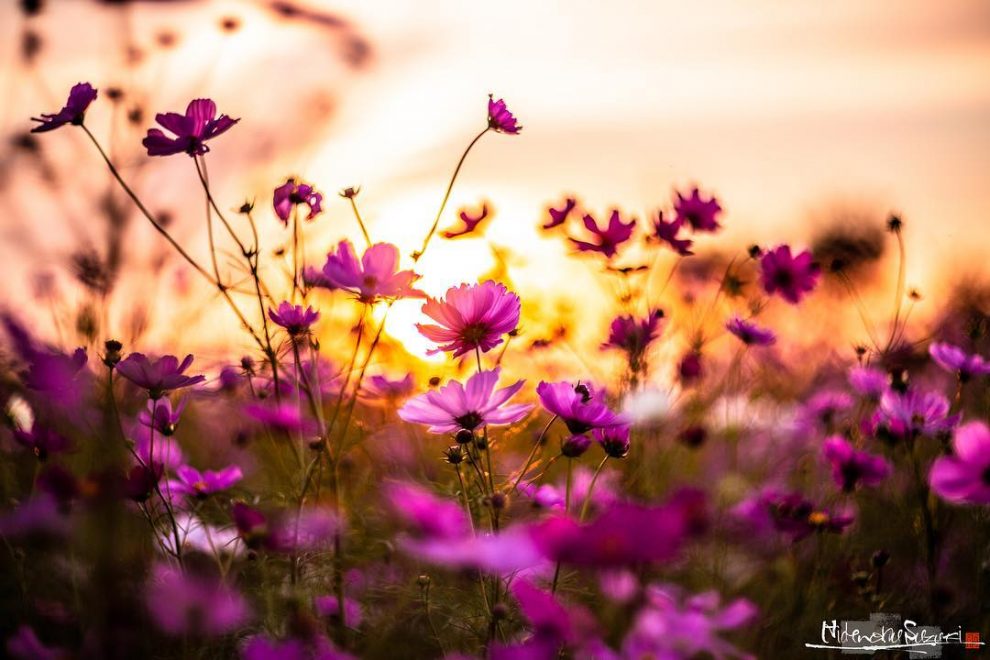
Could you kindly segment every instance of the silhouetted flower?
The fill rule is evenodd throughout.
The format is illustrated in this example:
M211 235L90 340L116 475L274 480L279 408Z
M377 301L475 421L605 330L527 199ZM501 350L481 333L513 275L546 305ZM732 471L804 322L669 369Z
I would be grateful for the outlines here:
M620 459L627 457L630 447L630 426L619 426L608 428L596 428L593 432L594 439L599 443L606 455L612 458Z
M323 197L311 184L298 182L293 178L289 178L285 183L275 188L273 196L273 207L278 218L287 226L294 206L305 204L309 209L306 220L312 220L322 212L321 204Z
M451 351L454 358L477 349L484 353L503 342L501 336L515 330L519 321L521 304L518 296L499 283L490 280L476 285L464 284L448 289L443 299L429 298L422 308L423 313L441 324L416 324L420 334L441 345L436 349L432 349L430 353Z
M145 603L156 626L165 633L176 636L190 634L209 636L219 636L238 629L250 619L251 613L247 602L239 593L217 580L211 578L184 574L180 569L159 563L153 570L145 591Z
M320 313L308 305L305 309L300 305L292 305L289 301L284 301L279 304L277 311L269 308L268 313L269 318L276 324L286 329L290 336L296 336L308 333L311 326L320 318Z
M345 240L340 242L336 252L329 253L322 274L332 286L352 292L363 302L372 303L382 299L394 299L410 297L422 297L426 294L412 288L412 284L420 277L410 270L398 271L399 251L394 245L387 243L379 243L367 248L362 258L358 260L350 241Z
M241 480L243 476L241 469L235 465L229 466L218 471L208 470L201 472L188 465L183 465L176 470L177 479L169 480L166 485L166 490L173 494L204 498L209 495L228 489Z
M548 383L544 381L537 386L537 393L544 408L561 419L572 434L582 434L597 428L611 428L625 425L629 422L622 416L612 411L605 401L603 392L595 389L590 385L581 383L575 385L569 382Z
M505 425L520 421L533 406L526 404L504 404L519 391L524 381L520 380L510 386L495 390L501 369L489 371L479 371L468 379L466 386L457 381L452 381L437 390L432 390L411 399L397 412L404 421L428 425L430 433L450 433L462 429L470 431L489 425Z
M184 373L193 362L193 356L188 354L180 364L176 356L166 355L153 362L142 353L131 353L128 357L117 364L116 371L139 387L148 390L150 398L156 400L171 391L195 385L206 380L203 375L187 376Z
M965 382L976 376L990 375L990 361L977 354L969 354L959 347L943 342L936 342L929 345L929 353L934 361L942 368L951 373L955 373L961 381Z
M657 213L657 219L653 221L654 231L652 237L662 243L666 244L679 255L684 256L690 256L694 254L691 249L693 242L691 239L677 237L681 229L684 225L685 220L682 218L678 218L670 222L666 222L663 217L663 211Z
M574 434L564 438L561 442L561 454L568 458L578 458L585 453L591 444L591 438L584 434Z
M680 192L676 192L676 197L674 205L675 217L675 222L687 222L695 232L716 232L720 227L716 217L721 213L722 209L715 198L703 199L700 194L699 190L696 186L688 197L683 196Z
M479 213L472 215L464 208L459 213L459 218L463 224L463 228L454 231L448 230L442 232L442 236L447 239L451 239L474 233L482 222L484 222L489 216L489 208L486 202Z
M952 443L953 455L938 457L932 466L929 479L933 491L942 498L951 502L985 505L990 504L990 430L984 422L974 421L961 426L955 432Z
M630 239L636 223L635 218L627 223L623 223L618 210L612 210L608 225L605 229L600 229L592 215L588 214L583 217L583 222L586 229L594 235L595 242L582 241L574 238L568 238L581 252L589 251L598 252L610 259L617 254L618 246Z
M184 115L172 112L157 114L155 118L160 125L172 133L175 137L170 137L158 128L150 128L142 142L150 156L166 156L181 153L185 153L191 156L203 155L209 151L206 141L216 137L225 132L237 123L240 119L233 119L224 114L218 117L216 105L211 99L195 99L189 103Z
M891 473L891 466L883 457L874 455L864 451L858 451L846 440L840 436L832 436L823 443L823 455L830 463L832 467L832 476L837 485L845 491L850 493L860 483L866 486L876 486Z
M689 384L700 379L704 372L704 365L700 351L693 349L684 354L678 364L678 374L680 378L685 384Z
M490 93L488 105L488 123L490 128L498 132L510 134L517 134L522 130L522 126L518 125L516 119L513 115L507 108L505 101L501 99L495 101Z
M562 207L558 209L552 207L547 210L550 217L549 221L542 225L542 229L548 230L564 224L569 216L576 206L577 202L575 198L566 198Z
M738 317L734 317L726 323L727 330L742 342L747 345L766 346L773 344L776 340L776 336L771 330L763 328L755 324Z
M640 362L646 350L659 334L660 324L664 314L661 310L651 312L641 319L637 319L630 315L617 317L611 322L608 340L602 344L601 349L618 349L627 353L630 364L634 370L639 370Z
M98 92L88 83L78 83L71 88L66 104L61 110L54 114L42 114L40 118L31 119L41 124L31 129L31 133L47 132L68 124L75 125L83 125L85 113L91 103L97 98Z
M70 440L57 432L36 422L29 431L18 429L14 431L14 438L17 443L33 452L40 462L47 459L49 455L63 452L71 449L72 445Z
M777 293L790 303L797 304L808 293L814 289L821 271L809 251L804 251L793 257L789 246L783 245L763 253L761 260L761 277L762 285L767 294Z

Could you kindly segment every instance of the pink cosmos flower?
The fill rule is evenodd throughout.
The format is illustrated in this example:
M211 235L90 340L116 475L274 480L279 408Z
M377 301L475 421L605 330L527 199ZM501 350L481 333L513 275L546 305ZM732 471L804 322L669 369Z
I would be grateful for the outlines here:
M442 498L414 483L396 483L386 486L385 495L393 510L415 531L417 536L424 537L454 539L468 535L471 529L471 523L468 519L463 508L456 502Z
M610 259L617 254L618 246L630 239L636 223L635 218L626 223L622 222L619 210L612 210L608 225L605 229L600 229L592 215L586 214L583 218L584 227L594 235L595 242L582 241L574 238L568 238L581 252L589 251L598 252Z
M340 612L339 603L336 595L328 595L314 597L314 609L318 615L332 621L339 619ZM349 597L345 597L344 602L344 624L349 627L355 629L361 626L363 618L362 608L359 602Z
M629 420L611 410L605 401L604 392L595 388L591 384L563 382L551 383L543 381L537 386L537 393L544 408L561 419L572 434L582 434L597 428L611 428L627 425Z
M304 417L299 407L288 401L284 401L280 404L270 404L262 403L245 405L244 410L245 414L268 427L288 433L307 433L316 431L317 424L314 420Z
M173 494L201 498L230 488L242 479L243 475L239 466L232 465L218 471L208 470L201 472L188 465L182 465L176 471L177 479L169 480L166 485L167 491Z
M764 290L770 295L776 293L792 304L798 304L805 295L814 289L820 274L820 269L810 252L804 251L793 257L788 245L783 245L767 251L761 256L761 279Z
M984 422L974 421L961 426L955 432L952 443L953 455L937 457L930 471L929 480L933 491L948 502L984 505L990 504L990 430Z
M289 553L295 550L324 550L331 546L335 537L340 531L340 521L327 511L317 508L306 508L299 511L292 510L278 511L268 516L256 508L237 501L232 508L231 514L240 537L248 548L266 550L279 553Z
M284 301L279 304L277 312L269 307L268 314L269 318L276 324L286 329L289 335L293 337L308 333L311 326L320 318L320 313L308 305L305 309L300 305L292 305L289 301Z
M98 97L98 91L88 83L78 83L71 88L65 107L53 114L43 114L38 118L32 118L32 121L40 122L39 125L31 129L31 133L47 132L68 124L75 125L83 125L85 113L89 106Z
M609 336L607 341L601 345L601 349L618 349L627 353L630 357L630 363L638 362L648 347L658 336L664 314L663 310L654 310L641 319L637 319L630 315L616 317L611 323Z
M293 178L288 178L284 184L275 188L273 196L273 205L276 215L286 227L291 216L292 210L295 206L305 204L309 210L306 220L312 220L322 212L321 204L323 197L311 184L298 182Z
M36 420L29 431L15 429L13 436L16 442L32 452L40 461L44 461L52 454L62 453L72 448L72 444L70 440L52 429L41 425Z
M748 346L767 346L776 342L776 336L772 331L745 320L737 316L729 320L726 324L726 329L740 340L744 344Z
M159 629L170 635L198 634L208 636L219 636L238 629L251 618L250 608L243 596L221 582L185 574L180 569L160 563L154 569L145 590L145 602L154 622Z
M657 215L657 219L653 221L654 231L652 237L660 243L669 245L676 253L682 256L690 256L694 254L691 249L693 242L691 239L683 238L678 238L680 231L684 226L685 220L681 217L669 222L664 221L663 214L661 210Z
M167 355L153 361L141 353L133 353L116 365L116 371L139 387L148 390L150 398L157 400L169 392L194 385L206 380L204 375L187 376L183 373L192 365L193 355L186 355L181 364L175 356Z
M174 409L170 400L166 398L156 401L149 401L145 409L138 413L137 420L143 426L149 429L154 429L156 433L162 436L172 436L175 432L185 406L185 400L181 401Z
M816 532L840 533L854 521L853 516L845 514L835 514L826 509L818 507L813 502L797 492L782 492L769 488L743 501L734 508L734 513L746 526L745 533L752 535L763 535L770 531L782 533L795 543Z
M800 420L812 428L818 428L826 432L830 432L844 421L845 417L855 404L854 398L844 391L826 389L814 393L803 406L799 414Z
M871 421L879 434L883 437L894 440L902 440L913 439L919 436L932 436L950 431L959 421L959 415L949 415L950 405L947 399L939 393L913 389L909 389L905 393L889 390L882 395L879 407Z
M484 203L479 213L471 215L467 209L462 209L459 213L459 218L463 224L463 228L456 230L448 230L442 232L442 236L447 239L452 239L474 233L482 222L489 218L490 211L487 203Z
M832 476L837 485L847 492L852 492L859 483L867 486L876 486L890 474L891 466L883 457L874 455L864 451L858 451L846 440L840 436L832 436L823 443L823 454L832 466Z
M392 404L411 395L415 387L414 376L410 373L400 379L390 379L383 375L373 375L364 380L359 394L363 400L371 402Z
M611 428L598 428L594 429L593 434L595 440L602 448L606 455L612 458L619 459L625 458L628 454L630 447L630 426L619 426Z
M688 197L683 196L680 192L676 192L676 197L674 208L676 214L675 221L685 222L691 226L695 232L716 232L720 227L717 221L717 216L721 213L722 209L715 198L703 199L700 194L699 190L696 186Z
M457 381L452 381L437 390L431 390L408 401L398 412L399 417L405 421L427 425L429 432L438 434L455 432L462 429L470 431L489 425L507 425L517 422L525 417L533 406L526 404L504 404L521 389L524 381L520 380L510 386L494 390L499 378L500 368L489 371L479 371L468 379L466 386Z
M942 368L951 373L956 373L961 381L965 382L976 376L990 375L990 361L977 354L968 354L959 347L943 342L937 342L930 345L929 352L933 360Z
M476 349L484 353L503 342L502 335L514 331L519 321L521 306L519 297L501 284L490 280L476 285L464 284L448 289L443 299L429 298L422 308L423 313L440 324L416 324L420 334L441 345L436 349L432 349L430 354L450 350L455 358Z
M889 386L890 379L887 373L879 369L861 366L853 367L849 372L848 379L851 387L860 395L873 401L878 401Z
M570 197L565 199L563 206L559 209L551 207L547 210L550 217L549 221L542 225L542 229L549 230L561 225L565 223L571 212L575 209L577 202L575 198Z
M399 253L397 246L387 243L380 243L370 246L359 261L349 240L340 241L337 251L328 254L326 263L323 268L323 275L332 286L352 292L363 302L370 303L385 299L396 299L410 297L425 297L423 293L413 288L412 284L420 277L411 270L398 271Z
M488 105L488 123L490 128L498 132L516 135L522 130L522 126L518 125L516 119L513 115L507 108L505 101L501 99L495 101L490 93Z
M240 120L223 115L217 116L216 104L210 99L195 99L189 103L184 116L173 112L156 114L156 121L176 137L170 137L158 128L150 128L142 142L146 148L149 156L166 156L184 152L193 157L207 153L209 149L205 142L227 131Z

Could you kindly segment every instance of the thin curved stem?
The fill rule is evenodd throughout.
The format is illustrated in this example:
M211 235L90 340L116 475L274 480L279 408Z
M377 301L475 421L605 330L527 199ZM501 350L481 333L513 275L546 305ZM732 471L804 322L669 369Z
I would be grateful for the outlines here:
M606 454L601 461L595 471L587 492L580 512L578 521L583 522L587 514L592 497L593 491L597 481L605 465L609 458L610 457Z
M372 247L372 241L358 209L353 195L347 197L348 198L355 217L368 247Z

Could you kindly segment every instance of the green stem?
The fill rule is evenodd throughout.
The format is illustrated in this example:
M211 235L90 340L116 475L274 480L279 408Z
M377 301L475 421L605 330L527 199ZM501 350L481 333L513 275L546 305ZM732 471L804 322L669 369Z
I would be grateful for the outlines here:
M605 455L595 471L580 511L579 522L583 522L589 509L590 504L594 488L599 477L605 465L609 458L609 456Z

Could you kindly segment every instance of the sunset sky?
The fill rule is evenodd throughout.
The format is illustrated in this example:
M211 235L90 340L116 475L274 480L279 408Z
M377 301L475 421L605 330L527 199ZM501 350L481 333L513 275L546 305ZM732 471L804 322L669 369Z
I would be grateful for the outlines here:
M823 221L848 208L880 223L890 210L904 215L911 254L909 281L927 287L957 276L961 265L984 254L990 229L990 5L984 0L833 0L735 0L620 2L322 2L301 0L279 14L270 2L131 2L119 7L78 0L48 3L42 15L25 21L13 1L0 6L0 86L5 90L0 125L6 137L0 161L0 253L7 282L24 282L43 262L50 271L64 274L69 254L80 241L100 245L100 229L88 221L107 177L83 135L43 135L43 153L57 173L58 202L51 196L39 168L7 145L30 126L29 116L58 109L72 83L86 79L102 90L117 84L144 107L144 119L130 127L103 97L87 119L149 203L175 215L176 233L203 257L201 193L189 162L148 161L139 143L155 112L182 109L190 97L207 96L242 123L216 143L208 159L217 193L231 209L254 197L271 246L286 237L269 210L271 189L293 173L328 191L328 213L307 229L307 244L314 261L342 236L360 237L338 189L360 184L360 203L375 239L395 241L408 253L423 238L457 157L484 123L488 92L505 98L525 128L520 136L488 135L470 155L443 225L452 224L458 207L490 199L497 212L486 239L514 251L508 274L523 293L542 294L590 285L561 242L538 235L545 206L573 192L598 214L615 205L641 218L669 203L672 189L694 183L717 195L726 211L724 242L806 243ZM438 244L424 267L424 286L431 294L484 273L495 265L484 240ZM161 242L135 219L127 237L129 267L141 270ZM28 65L20 54L24 29L41 34L44 47ZM8 286L3 303L14 306L28 298L27 285ZM237 18L237 30L226 34L219 26L223 17ZM130 291L147 290L147 279L123 282ZM416 310L395 315L408 325Z

